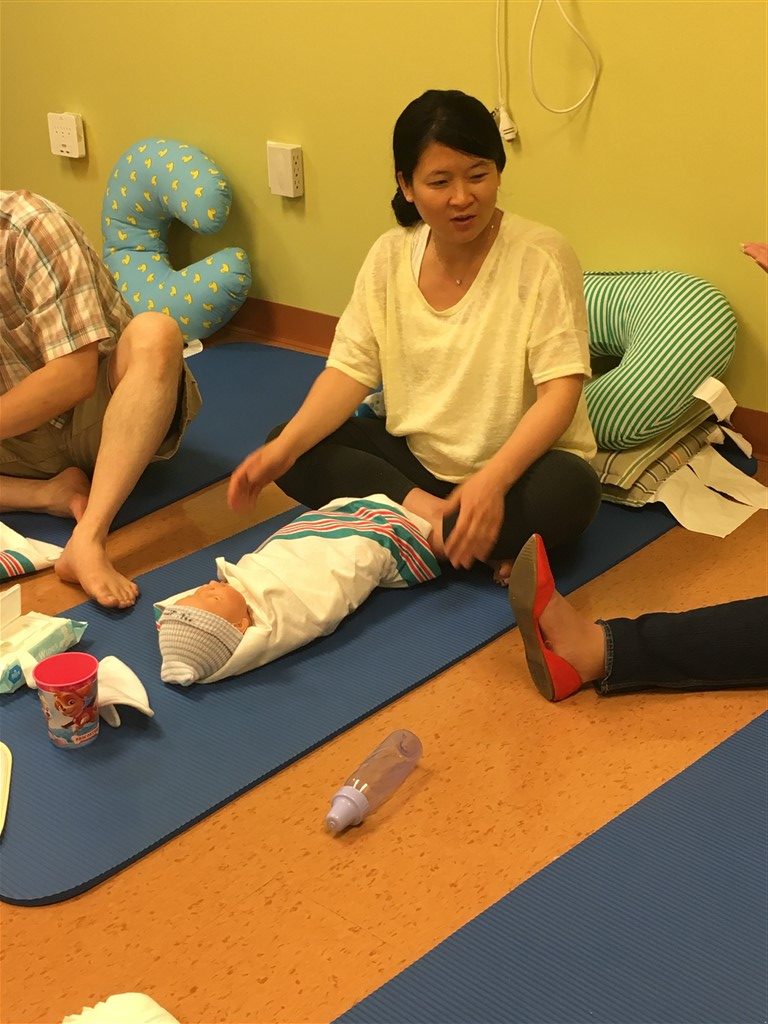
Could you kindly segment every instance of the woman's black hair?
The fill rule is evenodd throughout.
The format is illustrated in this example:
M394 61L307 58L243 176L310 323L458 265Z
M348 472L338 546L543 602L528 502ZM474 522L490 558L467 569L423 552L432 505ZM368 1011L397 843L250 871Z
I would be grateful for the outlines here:
M492 115L479 100L457 90L429 90L405 108L396 121L393 136L393 148L395 171L410 185L414 171L423 151L432 141L459 151L493 161L501 174L506 162L502 138ZM403 226L411 226L421 219L415 205L407 200L398 183L398 187L391 204L398 223Z

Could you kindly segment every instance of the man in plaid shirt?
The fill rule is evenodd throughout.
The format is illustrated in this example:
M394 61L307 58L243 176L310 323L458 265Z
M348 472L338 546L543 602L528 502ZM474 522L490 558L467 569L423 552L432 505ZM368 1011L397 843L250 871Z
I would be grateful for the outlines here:
M182 358L183 340L174 319L151 311L134 316L121 297L110 274L76 222L51 202L26 191L0 192L0 510L34 510L75 518L76 526L55 568L60 578L79 583L87 594L105 606L126 607L136 602L137 585L117 571L106 554L106 537L114 517L150 460L170 458L178 448L184 429L201 406L198 389Z

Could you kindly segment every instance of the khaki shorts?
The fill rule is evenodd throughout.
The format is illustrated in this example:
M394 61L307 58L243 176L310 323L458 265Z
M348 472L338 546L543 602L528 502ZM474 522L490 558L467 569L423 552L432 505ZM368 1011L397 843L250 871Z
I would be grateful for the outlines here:
M62 426L58 427L49 422L23 435L0 442L0 475L34 479L47 479L72 466L78 467L91 476L101 442L103 417L112 394L108 376L110 355L106 355L99 363L97 382L95 392L74 408ZM170 428L152 461L170 459L179 448L184 432L201 407L202 402L197 384L185 361L179 387L179 394L176 411Z

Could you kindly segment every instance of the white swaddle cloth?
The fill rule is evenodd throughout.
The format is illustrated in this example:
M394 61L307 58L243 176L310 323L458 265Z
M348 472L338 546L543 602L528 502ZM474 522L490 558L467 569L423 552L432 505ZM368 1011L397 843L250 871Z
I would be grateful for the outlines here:
M357 608L376 587L405 588L439 577L440 568L427 542L431 528L429 523L382 495L374 495L363 498L341 498L301 515L271 536L254 552L246 554L234 565L221 558L216 560L218 578L236 588L246 600L253 624L244 631L243 639L223 667L197 682L213 682L249 671L334 630L343 619ZM190 681L164 663L161 679L187 685ZM155 605L156 620L165 607L192 593L192 589Z

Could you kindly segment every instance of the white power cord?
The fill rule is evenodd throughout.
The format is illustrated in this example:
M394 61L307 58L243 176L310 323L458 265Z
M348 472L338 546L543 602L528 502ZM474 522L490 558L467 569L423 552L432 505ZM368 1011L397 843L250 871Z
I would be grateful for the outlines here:
M593 76L592 81L584 94L576 103L564 108L556 108L548 105L540 96L535 83L533 60L534 39L539 17L543 6L543 0L539 0L534 17L529 38L528 59L530 85L534 96L541 106L553 113L563 114L571 112L577 109L586 102L593 92L597 83L600 67L598 58L585 38L568 17L559 0L554 0L563 18L579 39L589 53L593 66Z
M501 135L504 140L511 143L518 136L518 128L504 105L504 97L506 93L506 83L503 79L503 71L504 63L502 59L501 30L501 10L505 0L496 0L496 21L495 25L498 105L493 113Z

